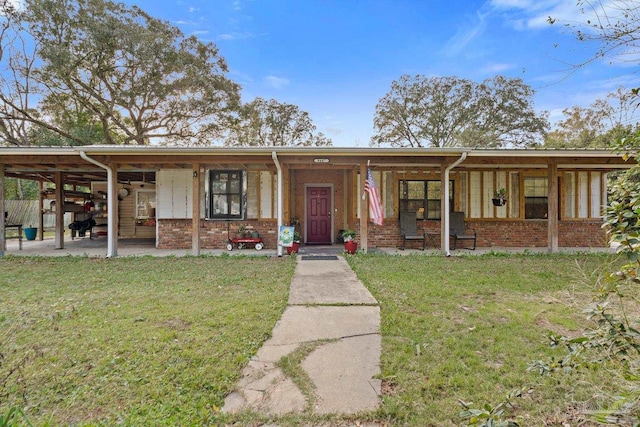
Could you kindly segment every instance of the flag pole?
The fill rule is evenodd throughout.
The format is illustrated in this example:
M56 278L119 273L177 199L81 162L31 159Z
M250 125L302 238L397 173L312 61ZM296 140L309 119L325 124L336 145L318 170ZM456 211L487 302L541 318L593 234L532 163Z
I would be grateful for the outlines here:
M363 192L361 197L363 201L366 200L365 194L366 196L366 191L364 189L364 185L363 188L362 192L363 190ZM368 170L370 166L370 160L367 160L367 172L368 174Z

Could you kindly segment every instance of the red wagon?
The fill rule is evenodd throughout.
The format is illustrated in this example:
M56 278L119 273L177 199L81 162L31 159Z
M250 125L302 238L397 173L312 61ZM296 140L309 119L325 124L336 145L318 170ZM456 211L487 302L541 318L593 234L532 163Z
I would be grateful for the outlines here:
M259 251L263 249L264 245L260 237L256 238L248 237L243 237L239 238L235 238L229 239L227 246L227 250L231 251L235 245L238 249L242 249L249 245L254 245L255 249Z

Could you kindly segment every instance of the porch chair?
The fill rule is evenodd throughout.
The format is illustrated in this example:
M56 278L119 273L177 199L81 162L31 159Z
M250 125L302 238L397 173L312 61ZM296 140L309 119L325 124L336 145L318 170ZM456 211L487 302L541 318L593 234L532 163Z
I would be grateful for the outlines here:
M467 247L463 249L476 250L476 245L477 235L475 229L471 229L472 233L468 233L464 220L464 212L450 212L450 236L454 239L453 250L456 249L458 240L473 240L473 247Z
M415 212L400 212L400 229L403 241L402 242L402 246L400 249L404 250L406 246L406 240L422 240L422 246L421 250L425 250L427 237L425 233L418 234L417 227L417 220Z

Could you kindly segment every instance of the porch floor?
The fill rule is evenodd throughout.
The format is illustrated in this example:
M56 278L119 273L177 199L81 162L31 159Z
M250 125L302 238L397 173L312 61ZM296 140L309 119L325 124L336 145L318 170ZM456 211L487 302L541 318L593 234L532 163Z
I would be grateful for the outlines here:
M74 256L105 257L107 253L107 237L100 237L92 239L85 238L72 240L65 235L64 249L56 249L54 238L30 241L23 239L23 249L19 250L17 239L7 239L7 248L4 255L21 256ZM191 255L191 249L155 249L155 239L119 239L117 252L117 256L186 256ZM460 249L451 252L452 256L461 255L479 255L491 252L522 253L548 253L547 248L478 247L475 251ZM258 252L252 248L228 251L224 249L201 249L201 255L220 255L224 253L234 256L235 255L264 256L273 257L277 256L276 248L271 248L267 243L267 247ZM342 244L332 245L300 245L299 255L337 255L342 254L344 249ZM374 248L369 251L394 255L407 255L412 254L437 255L441 254L439 249L428 249L424 251L413 249L400 250L394 247L388 248ZM560 252L570 253L583 252L615 252L615 248L595 248L578 247L574 248L560 248Z

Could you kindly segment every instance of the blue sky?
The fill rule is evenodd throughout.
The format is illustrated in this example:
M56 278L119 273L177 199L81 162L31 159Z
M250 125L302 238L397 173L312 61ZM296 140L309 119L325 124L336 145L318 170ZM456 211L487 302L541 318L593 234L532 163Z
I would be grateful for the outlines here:
M574 0L294 0L124 0L128 4L135 4L154 16L171 22L188 35L195 34L202 40L215 42L229 66L228 77L241 84L244 103L258 97L294 104L308 112L320 131L333 140L335 146L367 146L373 133L373 121L376 103L389 91L392 82L404 74L432 76L457 76L479 82L499 74L522 79L536 90L534 109L550 111L552 122L560 118L562 109L576 105L585 106L621 86L629 88L640 86L640 77L630 64L611 64L611 58L570 72L571 66L590 57L597 47L587 42L580 42L560 24L548 25L547 17L552 16L564 22L585 21Z

